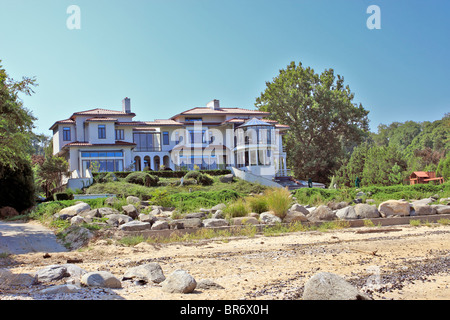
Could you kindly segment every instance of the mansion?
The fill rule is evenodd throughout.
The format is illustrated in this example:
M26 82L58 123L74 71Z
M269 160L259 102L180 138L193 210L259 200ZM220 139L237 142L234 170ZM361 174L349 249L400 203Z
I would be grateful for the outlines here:
M56 121L50 128L53 132L53 154L67 159L72 179L89 177L92 170L107 172L122 171L201 169L217 169L234 168L270 179L278 175L286 175L286 155L282 146L282 136L289 127L267 118L271 113L261 111L238 108L221 108L219 100L212 100L203 107L196 107L177 114L169 119L149 121L134 121L136 114L131 111L130 98L125 98L122 102L122 110L93 109L73 113L68 119Z

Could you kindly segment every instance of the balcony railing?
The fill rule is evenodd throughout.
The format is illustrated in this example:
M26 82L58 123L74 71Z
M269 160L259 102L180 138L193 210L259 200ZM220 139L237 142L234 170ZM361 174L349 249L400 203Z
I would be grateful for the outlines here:
M161 146L157 147L137 147L133 150L136 152L157 152L161 151Z

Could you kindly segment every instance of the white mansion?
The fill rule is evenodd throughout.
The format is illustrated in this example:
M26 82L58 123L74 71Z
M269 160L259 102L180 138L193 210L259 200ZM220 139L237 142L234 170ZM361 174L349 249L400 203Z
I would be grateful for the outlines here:
M221 108L218 100L213 100L204 107L196 107L180 113L166 120L142 121L134 121L135 114L131 112L130 98L125 98L122 102L122 111L99 109L75 112L68 119L56 121L50 128L53 132L53 153L68 160L72 178L84 178L90 176L90 170L94 165L98 171L131 171L168 169L177 170L182 168L191 169L197 166L201 169L217 169L234 168L271 179L277 175L286 175L286 155L282 147L282 135L290 128L267 118L268 112L238 108Z

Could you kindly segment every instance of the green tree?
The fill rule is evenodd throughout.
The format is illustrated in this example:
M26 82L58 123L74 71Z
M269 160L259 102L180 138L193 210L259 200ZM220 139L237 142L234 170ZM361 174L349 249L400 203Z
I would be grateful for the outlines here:
M270 82L266 82L266 89L256 100L255 106L260 110L271 112L271 118L291 127L284 139L284 143L289 151L287 155L288 166L294 169L295 177L311 177L318 181L327 182L331 173L339 166L339 159L345 156L346 152L361 142L368 132L368 111L363 108L361 104L357 105L353 103L354 96L349 87L344 85L344 78L339 75L335 76L333 69L328 69L317 75L312 68L303 68L302 63L291 62L286 69L279 70L279 75Z
M365 142L354 148L354 149L349 160L344 163L337 171L335 177L337 185L350 187L354 185L354 182L357 177L361 177L364 169L365 161L368 152L371 146L370 142Z
M401 154L396 147L389 146L387 147L372 146L368 151L365 160L362 176L362 183L364 186L375 185L389 185L393 183L389 178L391 174L396 174L393 170L401 172L406 171L406 162ZM400 169L397 168L398 165Z
M28 158L32 138L34 135L32 131L33 127L33 121L37 119L32 115L32 113L23 106L23 102L19 98L19 93L23 93L29 95L34 92L31 87L36 85L34 79L24 77L22 81L15 81L9 77L0 64L0 162L4 168L8 167L13 170L18 169L23 160Z
M26 109L19 97L20 92L30 96L33 92L32 87L36 85L34 79L24 77L21 81L15 81L11 78L7 74L0 64L0 191L0 207L7 206L14 207L18 212L30 208L34 203L34 190L33 171L31 167L31 162L30 149L34 117L31 112Z
M46 158L43 164L38 167L36 171L37 177L41 184L45 192L47 197L51 195L53 189L57 188L61 186L62 179L64 176L69 174L67 161L61 157L51 156Z
M444 179L444 181L449 181L450 177L450 156L449 154L446 158L442 158L437 167L436 174L438 176L442 176Z

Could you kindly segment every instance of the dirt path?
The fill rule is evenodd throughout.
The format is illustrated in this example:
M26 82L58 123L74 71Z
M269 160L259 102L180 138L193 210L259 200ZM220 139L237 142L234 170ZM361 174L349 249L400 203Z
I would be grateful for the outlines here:
M147 300L163 299L218 300L229 299L233 300L244 299L262 300L267 299L301 299L304 283L317 272L324 271L339 274L375 299L450 299L450 226L437 225L414 227L407 225L387 228L355 228L324 232L310 231L271 237L258 236L251 238L242 238L156 245L141 243L133 247L109 245L107 240L100 240L81 251L53 253L45 260L41 252L11 256L8 262L3 262L14 273L32 272L44 266L79 259L79 266L89 271L102 270L110 271L120 279L128 268L148 262L158 262L166 275L177 269L187 270L196 280L209 279L224 287L224 289L197 289L190 295L164 293L160 286L152 284L138 285L131 281L122 281L123 288L104 291L103 296L117 295L124 299ZM29 292L21 294L24 298L33 294ZM86 299L100 298L88 295ZM379 232L390 228L391 232Z

